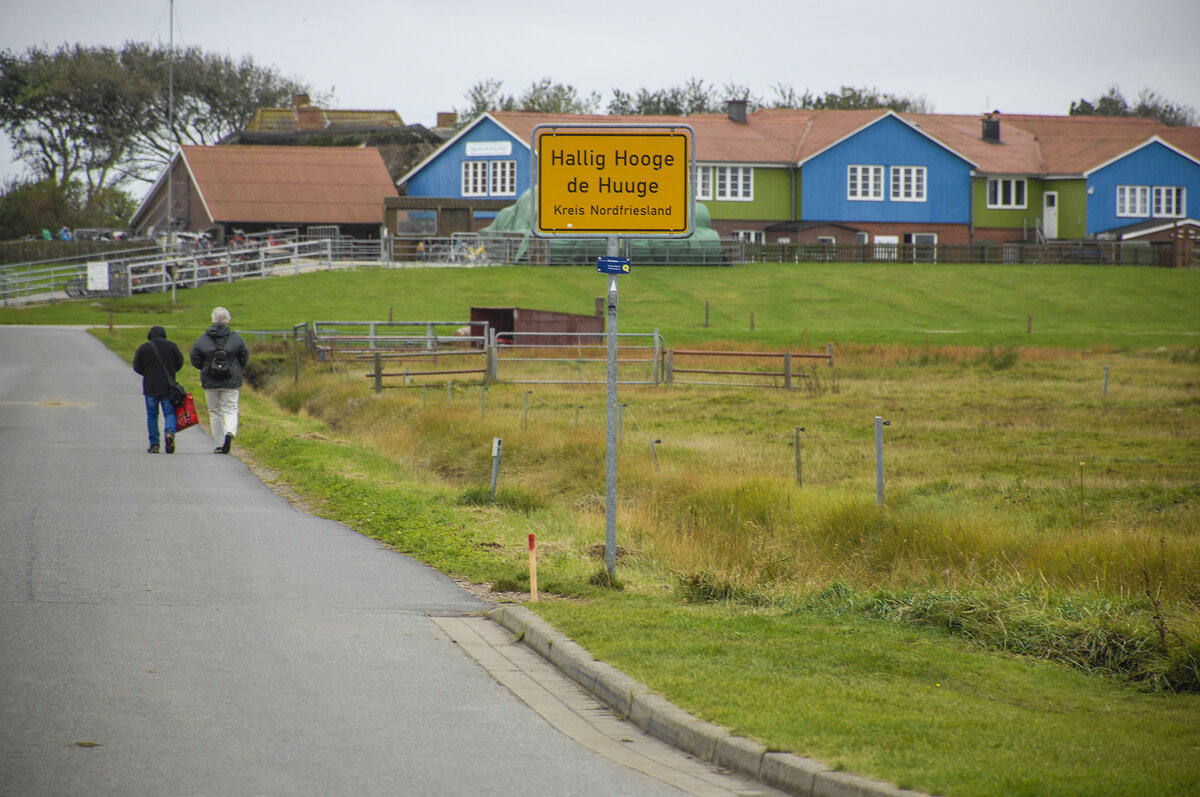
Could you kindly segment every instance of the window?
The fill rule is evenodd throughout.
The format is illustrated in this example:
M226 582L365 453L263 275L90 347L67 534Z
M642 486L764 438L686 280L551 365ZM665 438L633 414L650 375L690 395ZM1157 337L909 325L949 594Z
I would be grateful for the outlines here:
M736 240L754 244L760 244L764 243L764 233L760 230L733 230L732 237Z
M987 208L1010 209L1020 209L1026 207L1026 180L1019 178L989 178L987 185Z
M1153 190L1153 216L1158 217L1183 217L1186 213L1185 188L1181 186L1156 186Z
M751 167L719 166L714 167L716 175L716 200L722 200L752 201L753 197L753 171Z
M487 194L487 181L488 163L484 161L464 161L462 165L462 196L483 196Z
M696 180L696 200L711 200L713 196L712 191L712 168L707 166L697 167Z
M516 162L512 160L490 162L491 179L490 184L490 193L494 196L516 196Z
M487 161L483 160L467 160L462 163L462 196L516 196L516 160Z
M1150 217L1150 186L1142 186L1118 185L1117 189L1116 202L1116 216L1121 217Z
M847 199L854 200L883 201L883 166L871 165L849 165L848 169L847 188Z
M926 198L926 167L904 166L891 166L891 201L924 202Z

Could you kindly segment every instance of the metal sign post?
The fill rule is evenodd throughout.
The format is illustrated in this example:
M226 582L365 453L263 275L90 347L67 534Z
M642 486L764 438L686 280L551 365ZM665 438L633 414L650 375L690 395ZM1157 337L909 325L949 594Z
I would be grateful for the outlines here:
M606 326L607 338L606 415L606 534L605 557L606 569L610 578L615 578L616 544L616 507L618 405L618 274L606 274L609 281L606 306L607 310ZM616 236L607 238L607 253L610 258L615 258L619 253L619 240Z
M615 578L617 489L616 478L620 404L618 398L618 277L630 272L630 260L620 256L622 238L684 238L692 236L695 218L693 129L686 125L598 125L548 124L535 126L531 135L533 203L532 233L539 237L606 238L606 256L598 258L597 269L608 281L607 301L606 456L606 530L605 561L609 579Z

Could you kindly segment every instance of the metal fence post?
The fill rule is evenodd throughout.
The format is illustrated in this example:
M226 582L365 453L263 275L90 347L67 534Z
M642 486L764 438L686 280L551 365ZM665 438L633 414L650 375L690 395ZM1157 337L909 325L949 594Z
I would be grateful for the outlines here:
M654 340L653 345L654 349L653 382L656 387L660 381L660 374L659 370L661 345L661 336L658 328L654 328Z
M502 438L493 438L492 457L493 457L492 466L490 488L490 500L494 503L496 491L502 445Z
M784 358L784 377L785 389L790 390L792 389L792 356L790 352L785 352L783 356Z

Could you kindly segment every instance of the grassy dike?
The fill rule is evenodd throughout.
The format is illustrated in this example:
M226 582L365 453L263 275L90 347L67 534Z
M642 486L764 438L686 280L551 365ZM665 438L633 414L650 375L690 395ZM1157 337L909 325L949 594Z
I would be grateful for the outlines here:
M934 294L932 285L899 284L891 300L854 298L879 272L750 269L654 270L677 289L762 307L791 280L841 293L847 318L813 330L838 331L840 390L817 396L773 392L628 391L630 437L658 434L665 442L659 475L640 445L623 450L621 591L595 586L602 562L588 553L602 537L602 470L593 465L602 428L571 423L574 405L601 400L593 392L539 390L535 428L521 428L519 387L489 390L489 416L481 416L477 390L456 389L452 408L425 407L411 390L374 400L360 375L308 365L297 384L283 352L257 351L259 390L245 393L242 447L309 506L459 577L509 590L524 589L524 534L538 534L544 601L530 606L593 652L694 713L779 748L924 791L957 795L1200 794L1200 696L1176 693L1068 655L1077 644L1114 656L1155 635L1156 611L1141 595L1144 576L1166 604L1165 630L1192 640L1196 610L1197 402L1195 276L1154 270L1098 270L1085 274L1091 291L1062 333L1006 354L1027 332L1024 314L1009 337L997 336L1001 304L1044 319L1052 311L1002 269L973 270L928 329L964 329L946 346L939 331L898 344L913 320L895 296ZM410 291L406 275L344 275L345 290L329 293L325 276L205 289L186 297L189 308L167 309L161 296L31 311L96 322L112 311L118 323L164 323L179 340L199 333L208 306L230 305L240 328L282 328L309 317L386 318L377 306L358 313L342 299L390 303L425 291L423 272ZM453 302L567 309L578 273L493 270L473 289L451 276ZM874 508L864 434L854 425L881 405L894 420L896 476L885 513ZM759 309L757 338L725 327L711 333L680 323L696 339L800 346L806 333L765 325ZM787 487L790 430L798 422L810 427L805 492ZM487 445L493 435L505 437L506 465L496 506L486 501ZM1121 374L1108 405L1083 396L1095 389L1096 351ZM98 335L127 359L145 336L142 328ZM444 292L398 317L453 316ZM1078 459L1089 459L1083 520L1078 516ZM1109 327L1102 312L1080 315L1093 305L1123 317ZM706 462L720 473L716 484L700 475ZM1195 648L1171 638L1177 656ZM628 315L650 314L634 298ZM1144 287L1165 274L1175 283Z

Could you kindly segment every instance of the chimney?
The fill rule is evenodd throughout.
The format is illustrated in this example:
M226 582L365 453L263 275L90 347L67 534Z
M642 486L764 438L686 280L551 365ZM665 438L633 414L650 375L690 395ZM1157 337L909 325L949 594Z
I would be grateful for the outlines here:
M295 108L305 107L310 105L310 98L308 94L293 94L293 104Z
M436 119L436 128L451 128L455 127L457 120L456 112L438 112Z
M982 139L987 142L992 143L1000 143L1000 126L999 111L993 111L982 118Z
M748 101L745 99L732 99L727 101L727 111L729 119L733 122L743 124L747 123L747 107Z

